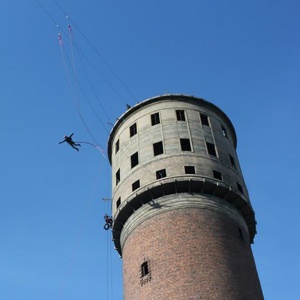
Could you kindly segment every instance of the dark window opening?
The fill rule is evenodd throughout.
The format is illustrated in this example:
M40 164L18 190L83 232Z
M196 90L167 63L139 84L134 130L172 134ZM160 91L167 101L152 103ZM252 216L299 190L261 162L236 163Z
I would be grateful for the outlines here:
M222 180L222 176L221 172L214 170L213 171L213 176L215 179Z
M183 110L176 110L176 114L178 122L179 121L185 121L185 111Z
M160 123L160 118L159 113L155 113L151 115L151 122L152 126L153 126Z
M137 134L137 128L136 123L131 126L130 127L130 137L135 136L133 135Z
M222 132L223 136L227 138L228 137L227 132L225 128L225 127L222 126Z
M141 266L141 276L143 277L149 274L149 271L148 262L144 262Z
M207 149L208 153L213 156L217 156L215 146L214 144L207 142L206 141Z
M236 166L234 158L230 155L229 154L231 164L231 168L232 167L236 169Z
M166 177L166 171L167 170L164 169L156 171L156 179L160 179Z
M139 188L140 186L140 181L138 180L136 181L132 184L132 191L133 191Z
M195 167L193 166L186 166L184 167L185 171L185 174L195 174Z
M241 185L237 182L237 187L239 191L243 194L243 189Z
M191 151L191 147L190 140L188 139L180 139L181 149L183 151Z
M119 140L118 140L115 145L115 152L116 154L119 150Z
M238 226L238 235L240 239L244 241L244 236L242 231Z
M153 146L154 156L156 156L162 154L163 154L163 144L161 140L160 142L154 143Z
M120 168L116 173L116 184L117 186L120 181Z
M138 166L139 161L138 156L138 152L137 152L132 155L131 156L131 168L134 168L137 164Z
M120 206L121 202L121 198L120 196L116 202L116 208L118 208Z
M200 116L202 125L209 126L209 123L208 116L204 114L200 113Z

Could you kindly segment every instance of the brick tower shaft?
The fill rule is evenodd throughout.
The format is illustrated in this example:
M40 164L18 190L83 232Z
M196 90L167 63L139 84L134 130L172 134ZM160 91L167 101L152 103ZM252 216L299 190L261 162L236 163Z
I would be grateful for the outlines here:
M240 216L231 211L229 207L225 207L216 199L204 197L200 200L187 194L182 196L180 204L176 198L169 196L156 201L154 205L144 206L140 212L143 216L136 216L142 224L132 224L130 219L128 224L131 228L131 233L127 232L127 237L122 251L123 259L125 299L137 300L144 299L237 299L263 299L259 281L250 246L246 227ZM145 277L141 272L141 266L144 262L148 264L148 273Z

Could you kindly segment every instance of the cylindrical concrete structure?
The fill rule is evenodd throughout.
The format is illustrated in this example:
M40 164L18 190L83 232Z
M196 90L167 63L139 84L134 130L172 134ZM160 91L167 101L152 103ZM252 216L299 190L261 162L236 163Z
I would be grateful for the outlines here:
M210 102L195 97L180 95L163 95L143 101L128 110L118 119L111 132L108 144L108 153L112 168L113 199L112 204L114 222L112 231L115 246L123 259L124 300L179 299L206 299L259 300L263 297L250 245L256 233L256 223L255 218L236 152L237 141L234 127L226 114Z

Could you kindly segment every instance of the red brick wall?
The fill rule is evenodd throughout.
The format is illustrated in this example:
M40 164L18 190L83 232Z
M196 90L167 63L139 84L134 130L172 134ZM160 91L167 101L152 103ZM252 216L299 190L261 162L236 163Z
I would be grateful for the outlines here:
M240 237L237 223L227 215L205 209L188 208L168 211L159 214L147 220L135 229L128 238L122 250L123 263L124 291L125 300L172 300L181 299L252 300L261 300L263 297L251 249L246 232L243 232L244 240ZM149 276L148 281L141 284L141 264L148 259L151 278Z

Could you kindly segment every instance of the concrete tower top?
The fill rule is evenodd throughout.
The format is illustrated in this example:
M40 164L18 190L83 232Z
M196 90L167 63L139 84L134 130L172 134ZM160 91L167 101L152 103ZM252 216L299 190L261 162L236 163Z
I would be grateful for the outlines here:
M237 139L235 129L227 115L220 109L217 106L210 102L201 98L197 98L197 97L180 94L166 94L149 98L137 104L129 109L119 117L117 121L111 131L108 142L108 156L111 164L112 145L113 147L112 142L114 138L115 134L119 127L124 121L130 115L146 106L154 103L160 101L177 101L190 102L192 101L197 102L197 105L207 107L211 110L218 114L227 122L232 134L233 141L236 149L237 145Z
M184 201L181 205L180 196L188 197L188 195L203 195L216 198L221 201L224 212L230 207L229 211L234 211L235 219L244 224L252 243L256 230L256 221L236 151L237 141L235 129L227 115L215 105L203 99L191 96L171 94L154 97L139 103L126 111L117 121L112 129L108 142L108 155L112 168L112 212L114 220L113 237L117 249L121 254L122 246L130 231L141 221L137 218L131 218L136 211L140 211L144 208L155 204L155 200L170 196L177 199L172 205L163 209L176 209L180 206L192 205L202 205L208 208L209 204L204 201ZM210 206L209 209L217 209Z

